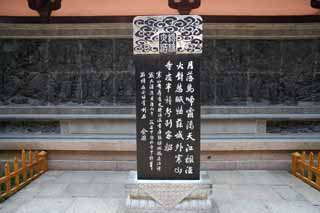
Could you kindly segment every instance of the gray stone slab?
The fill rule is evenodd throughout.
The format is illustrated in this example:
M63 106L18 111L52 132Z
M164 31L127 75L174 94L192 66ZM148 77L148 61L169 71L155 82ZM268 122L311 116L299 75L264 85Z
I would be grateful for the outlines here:
M306 184L299 186L295 186L294 189L297 192L303 195L305 199L315 205L319 205L320 207L320 191L317 190Z
M320 208L319 210L318 206L312 205L311 203L303 201L285 202L280 202L265 202L265 204L269 210L273 213L320 213Z
M65 212L68 207L70 206L73 201L73 199L69 198L36 198L31 201L26 203L20 207L14 212L17 213L60 213Z
M123 120L125 119L107 119L101 120L101 117L99 120L95 119L77 120L65 120L60 122L61 130L61 134L103 134L126 135L130 135L135 134L135 121L131 119ZM202 127L201 131L202 135L221 134L225 133L228 134L245 134L266 133L266 122L264 121L248 120L244 119L238 120L225 120L208 119L202 120L201 127Z
M63 173L63 174L56 178L55 183L70 183L71 179L73 183L90 183L93 179L95 173L94 172L86 171L67 171Z
M57 177L55 176L47 175L45 172L45 175L42 175L37 178L29 184L30 186L35 185L41 184L52 183L56 181Z
M221 184L226 185L224 184L232 185L239 184L243 184L245 180L244 181L243 177L238 170L234 171L209 171L209 174L212 184L217 185L217 184Z
M51 170L46 172L46 176L48 176L53 177L51 176L56 177L62 176L61 175L65 172L63 171L55 170Z
M14 212L23 205L28 202L29 202L35 198L35 193L28 192L26 191L20 190L20 191L16 193L12 196L10 197L2 203L0 203L0 212L3 213L12 213Z
M223 203L218 205L218 211L213 213L235 213L233 212L242 213L272 213L262 201L255 201L245 200L247 201L241 200L235 200L235 201Z
M122 178L128 172L116 172L100 171L96 172L88 171L68 171L64 172L56 171L49 172L41 176L38 182L34 181L4 202L0 204L0 212L3 213L52 213L78 213L87 212L125 213L126 209L125 184ZM285 171L251 171L249 175L243 175L242 173L248 174L248 171L215 171L210 173L212 181L216 183L212 185L212 194L210 198L212 206L209 213L231 213L235 212L244 213L320 213L320 192L314 189ZM269 182L265 180L265 174L269 174L278 181L273 185L274 179ZM81 183L85 177L92 177L91 182L87 183ZM63 180L65 183L57 183L53 178ZM180 211L180 213L188 212L186 208ZM181 204L181 207L186 207L190 204ZM103 183L95 183L94 180L100 181ZM79 181L74 184L74 180ZM142 202L137 202L138 206ZM255 178L260 180L252 180Z
M269 173L273 175L279 182L282 185L288 185L293 187L294 188L298 186L305 186L305 183L301 180L297 178L291 174L287 171L269 171Z
M231 186L229 185L213 185L212 188L212 194L210 197L212 201L212 203L214 203L217 205L223 203L228 203L233 201L234 199L233 192L232 194Z
M107 171L105 172L94 176L94 177L92 181L94 183L125 183L127 179L128 173L129 172L119 172Z
M125 199L126 195L125 194L125 184L123 183L116 182L108 184L108 185L105 189L102 194L102 196L108 198L112 198Z
M274 176L267 171L263 170L243 170L239 171L239 172L242 177L243 183L244 184L252 184L273 185L277 185L281 184Z
M119 203L116 202L118 201L112 200L107 200L100 198L76 198L72 204L73 205L69 206L65 213L117 213L117 211Z
M68 185L67 183L48 183L46 184L41 184L41 188L38 190L37 197L54 197L58 198L58 197L62 196L63 192L64 192Z
M62 193L61 195L68 197L95 197L102 196L102 195L104 191L107 186L106 184L102 184L84 183L72 183L68 185Z
M233 195L235 200L241 200L260 201L278 201L283 199L274 191L273 191L271 187L266 185L233 185L231 186L232 194Z
M306 200L303 195L295 191L292 187L284 185L282 186L272 186L273 191L274 191L280 195L282 199L289 201L304 201Z

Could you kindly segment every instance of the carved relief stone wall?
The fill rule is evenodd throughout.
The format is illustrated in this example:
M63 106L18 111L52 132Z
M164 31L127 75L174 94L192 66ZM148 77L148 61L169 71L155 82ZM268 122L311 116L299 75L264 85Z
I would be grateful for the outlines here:
M0 105L35 105L39 106L54 105L133 105L135 100L135 90L132 43L132 39L1 39L0 44ZM204 39L201 69L201 101L203 105L281 105L320 104L320 40L314 39L294 40Z

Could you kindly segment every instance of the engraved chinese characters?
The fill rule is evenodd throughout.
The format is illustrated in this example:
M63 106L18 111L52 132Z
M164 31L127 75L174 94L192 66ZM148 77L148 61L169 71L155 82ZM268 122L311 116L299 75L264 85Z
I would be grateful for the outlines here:
M168 32L162 29L154 30L159 34L153 34L158 43L153 45L158 47L159 52L155 54L146 53L146 55L135 52L135 61L137 89L136 103L137 109L137 150L138 172L138 179L199 179L200 167L200 110L199 59L198 55L193 55L187 52L176 54L182 46L189 46L182 43L177 44L181 29L177 26L176 30ZM176 16L171 19L178 22L180 20L197 20L193 25L194 28L202 27L200 16ZM166 17L138 17L134 20L134 24L138 19L140 26L143 21L154 20L166 21ZM202 50L202 33L199 33L196 39L200 39L201 46L194 46L200 54ZM154 24L161 27L165 26L155 22ZM139 48L139 44L134 44L134 50L137 46ZM139 33L139 28L134 31ZM181 27L186 26L180 23Z

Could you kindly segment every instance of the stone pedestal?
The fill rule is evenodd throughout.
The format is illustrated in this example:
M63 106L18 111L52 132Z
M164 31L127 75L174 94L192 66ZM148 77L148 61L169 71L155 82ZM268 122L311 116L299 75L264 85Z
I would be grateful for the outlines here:
M201 172L200 176L200 180L137 180L137 172L132 170L129 174L128 181L125 188L127 196L126 205L128 213L152 212L161 213L174 213L178 212L199 213L208 213L211 211L212 205L209 198L212 189L212 185L207 172Z

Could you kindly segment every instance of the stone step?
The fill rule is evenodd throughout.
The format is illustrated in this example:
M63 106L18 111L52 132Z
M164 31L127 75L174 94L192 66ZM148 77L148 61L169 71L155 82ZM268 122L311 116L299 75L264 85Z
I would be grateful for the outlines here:
M285 170L289 171L291 162L290 160L263 160L259 161L253 160L248 160L246 161L201 161L201 169L204 170ZM136 161L95 161L73 160L49 160L49 169L54 170L107 170L124 171L137 170Z
M134 106L0 106L0 120L42 120L40 119L49 120L72 120L95 119L102 120L100 119L122 120L120 119L130 120L135 119L136 110ZM201 106L201 119L224 119L231 120L235 119L272 120L282 119L291 120L299 120L320 119L320 107L318 106L306 105L308 106Z
M201 161L231 161L240 160L244 161L249 160L290 160L291 158L290 153L283 151L201 151ZM136 160L136 152L133 151L129 152L104 151L60 151L50 150L49 160L82 160L87 161L85 160L102 161L120 161L122 160L127 161Z
M136 149L135 136L131 135L126 136L106 135L45 135L38 136L30 135L0 135L0 159L9 159L22 149L48 150L49 169L74 170L132 170L136 169ZM241 135L219 135L203 136L201 142L201 168L209 170L238 169L278 169L290 170L290 158L291 153L297 150L320 150L320 134L281 135L273 134Z
M126 136L120 135L39 135L0 135L0 149L4 150L37 149L52 150L87 151L119 151L123 152L128 151L135 151L136 149L135 136L131 135ZM219 135L203 136L201 140L201 151L241 151L264 150L276 150L280 151L295 150L320 150L320 134L292 134L288 135L274 134L261 134L254 135L250 134L246 135L240 134L238 135Z
M49 165L50 169L67 170L136 170L136 152L85 151L55 151L49 150L48 155ZM292 151L250 151L245 152L243 151L239 152L227 151L219 151L215 152L201 152L201 168L208 170L222 170L229 169L227 170L244 169L275 169L277 170L282 169L289 170L291 160L290 160ZM13 159L20 151L0 151L0 164L6 161Z

